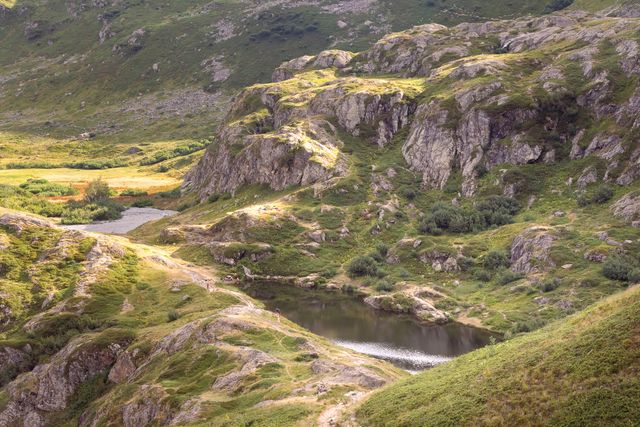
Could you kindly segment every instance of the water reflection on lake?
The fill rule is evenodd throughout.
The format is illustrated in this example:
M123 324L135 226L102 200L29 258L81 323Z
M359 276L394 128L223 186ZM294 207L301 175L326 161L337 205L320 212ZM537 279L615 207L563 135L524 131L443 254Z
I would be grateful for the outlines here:
M379 358L387 360L402 368L412 371L424 369L447 361L454 357L484 346L488 344L492 334L482 330L455 323L443 325L431 325L420 322L408 315L400 315L383 312L373 309L354 297L338 292L333 293L305 290L282 284L256 282L244 285L243 290L253 297L262 301L269 310L279 309L283 316L316 334L323 336L342 346Z
M104 221L88 224L68 225L63 227L67 229L110 234L125 234L134 229L148 222L160 219L169 216L175 215L179 212L170 210L163 210L152 208L137 208L133 207L124 211L120 219L112 221Z

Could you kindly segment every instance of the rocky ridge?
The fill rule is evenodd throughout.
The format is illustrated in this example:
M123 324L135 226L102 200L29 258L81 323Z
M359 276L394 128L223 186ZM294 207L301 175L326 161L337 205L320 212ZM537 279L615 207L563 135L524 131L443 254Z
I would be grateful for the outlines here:
M449 28L440 25L429 24L386 36L367 51L356 54L333 50L283 63L274 74L275 83L248 88L238 96L229 116L218 132L219 137L204 159L187 177L185 185L204 195L234 190L244 183L264 183L277 190L290 185L308 185L344 173L344 169L330 166L322 173L308 174L309 162L298 158L297 149L291 151L293 169L286 169L292 179L284 180L271 171L254 168L252 177L240 165L274 162L269 155L249 157L242 151L236 155L238 160L236 167L228 154L230 146L244 146L255 138L270 140L285 131L291 141L301 132L323 146L342 151L343 145L333 131L332 144L322 135L311 135L305 130L324 121L337 131L368 140L380 147L388 146L401 129L408 129L397 142L408 167L422 175L423 187L442 189L455 174L461 174L461 193L465 196L474 196L480 175L502 165L524 165L534 163L552 163L585 158L601 159L609 163L602 180L628 186L639 174L637 165L638 149L631 143L638 116L638 89L634 82L640 72L637 33L640 21L626 13L593 16L578 10L534 18L461 25ZM234 183L224 183L209 175L220 169L237 178ZM240 137L237 128L239 122L251 124L250 137ZM519 183L504 182L504 194L513 195ZM611 125L593 130L603 121Z

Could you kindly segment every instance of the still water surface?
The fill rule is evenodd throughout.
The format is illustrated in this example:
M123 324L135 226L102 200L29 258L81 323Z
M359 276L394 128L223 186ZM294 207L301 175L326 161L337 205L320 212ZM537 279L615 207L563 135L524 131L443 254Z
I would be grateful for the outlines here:
M410 316L387 313L371 308L356 298L339 292L329 293L322 291L304 290L292 286L273 283L253 282L242 286L245 292L264 303L267 309L274 311L278 308L283 316L318 335L323 336L340 345L365 354L392 362L397 366L412 372L422 370L447 361L454 357L484 346L488 344L492 335L483 330L454 323L443 325L431 325L420 322Z
M177 214L178 212L170 210L161 210L153 208L137 208L133 207L124 211L120 219L112 221L103 221L89 224L85 224L62 226L68 229L109 234L125 234L146 223L152 221Z

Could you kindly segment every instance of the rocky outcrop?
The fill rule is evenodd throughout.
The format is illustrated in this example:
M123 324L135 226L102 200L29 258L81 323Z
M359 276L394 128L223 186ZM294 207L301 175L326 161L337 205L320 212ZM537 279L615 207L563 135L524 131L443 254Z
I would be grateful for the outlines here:
M640 219L640 192L633 192L627 194L614 203L611 208L615 216L624 220L627 222L631 223Z
M469 197L475 193L479 166L483 166L489 169L503 163L524 164L541 160L545 149L541 146L533 146L521 141L522 137L517 131L518 126L535 117L535 112L528 110L516 109L497 114L492 114L482 110L473 109L463 115L459 120L450 117L451 113L436 102L419 106L417 111L407 140L402 149L404 157L412 169L422 173L424 186L442 189L446 184L454 168L462 171L462 194ZM510 144L498 143L506 139L512 139Z
M36 366L32 371L22 375L8 385L6 389L9 400L4 409L0 414L0 425L15 425L19 423L30 426L37 427L46 425L48 417L53 413L66 409L69 399L81 384L107 372L110 367L116 362L118 354L130 343L130 338L115 339L107 344L95 344L89 337L79 337L68 344L59 352L48 363Z
M207 150L204 157L196 167L189 172L185 178L185 188L196 190L203 198L211 194L229 192L233 193L241 186L252 184L263 184L275 190L281 190L291 186L312 184L342 173L346 166L337 146L341 143L334 136L322 128L319 123L309 123L298 127L288 126L273 134L261 134L247 135L231 141L222 142Z
M550 256L550 250L556 238L545 227L531 227L516 237L512 243L510 251L510 260L511 270L517 273L527 274L532 273L542 272L556 266Z

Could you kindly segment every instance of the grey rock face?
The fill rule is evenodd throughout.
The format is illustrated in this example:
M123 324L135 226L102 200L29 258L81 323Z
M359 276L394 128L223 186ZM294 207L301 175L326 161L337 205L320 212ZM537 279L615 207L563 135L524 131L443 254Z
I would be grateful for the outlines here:
M127 339L112 343L106 346L93 345L90 340L81 337L73 340L54 356L49 363L36 366L32 371L20 376L6 387L6 391L9 397L9 402L0 416L0 425L14 425L22 421L23 425L36 426L45 425L46 420L51 413L64 410L67 406L67 401L80 385L100 374L104 373L116 362L117 356L128 343Z
M312 123L306 128L284 127L277 134L259 135L247 135L231 143L221 143L208 150L198 165L188 173L185 179L186 186L197 190L203 198L213 193L233 192L241 186L249 184L264 184L275 190L281 190L290 186L312 184L342 173L345 167L343 159L337 148L338 141L317 124Z
M624 220L631 223L636 220L640 220L640 194L635 192L627 194L617 201L611 208L615 216Z
M511 270L518 273L526 274L543 271L556 266L550 257L550 251L554 241L556 240L554 236L548 233L546 229L542 227L533 227L526 230L521 234L515 238L511 246L510 255Z
M496 116L482 110L471 109L458 121L448 123L449 112L434 102L418 107L407 141L403 147L403 156L412 169L423 173L423 182L425 186L443 189L454 168L461 169L463 178L462 195L471 196L475 193L478 166L483 165L489 169L502 163L523 164L539 161L543 154L543 148L539 146L532 146L520 141L521 137L516 133L517 125L532 118L535 113L527 110L512 110ZM510 145L496 143L509 137L513 140Z

